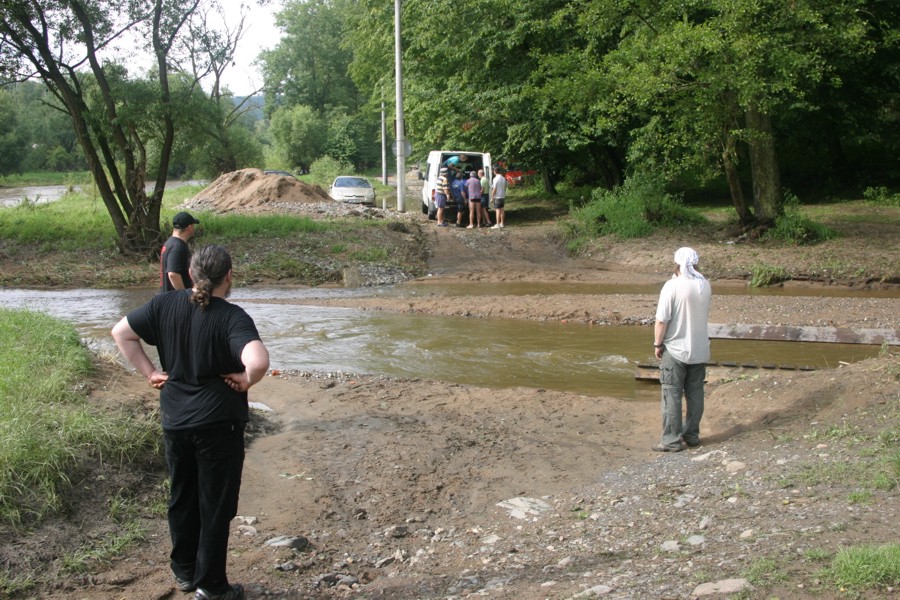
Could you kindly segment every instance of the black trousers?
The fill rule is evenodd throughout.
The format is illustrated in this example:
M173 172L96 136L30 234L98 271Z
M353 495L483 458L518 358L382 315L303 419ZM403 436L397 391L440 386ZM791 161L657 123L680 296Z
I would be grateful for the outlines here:
M236 516L244 457L244 423L230 423L212 427L181 430L164 430L163 435L171 485L168 513L168 518L172 547L170 562L173 573L181 579L193 582L197 587L214 594L225 593L229 585L226 573L227 548L230 522Z

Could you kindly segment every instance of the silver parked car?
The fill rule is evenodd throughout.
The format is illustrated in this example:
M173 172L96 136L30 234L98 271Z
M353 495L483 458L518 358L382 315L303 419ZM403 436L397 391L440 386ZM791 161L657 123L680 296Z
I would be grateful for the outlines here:
M335 200L339 201L369 205L375 205L375 191L373 185L367 178L359 176L338 176L334 181L330 190L330 196Z

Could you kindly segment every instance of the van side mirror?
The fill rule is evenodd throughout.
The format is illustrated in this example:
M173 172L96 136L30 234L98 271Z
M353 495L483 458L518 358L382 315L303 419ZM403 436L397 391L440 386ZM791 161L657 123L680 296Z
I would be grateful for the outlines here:
M425 178L426 180L425 173L421 171L418 171L418 179L423 180L424 182Z

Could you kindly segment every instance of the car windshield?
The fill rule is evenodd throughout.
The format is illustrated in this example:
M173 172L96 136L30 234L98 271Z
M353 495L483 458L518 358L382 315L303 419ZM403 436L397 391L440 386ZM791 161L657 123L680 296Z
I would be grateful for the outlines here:
M372 187L367 179L359 177L340 177L335 180L333 187Z

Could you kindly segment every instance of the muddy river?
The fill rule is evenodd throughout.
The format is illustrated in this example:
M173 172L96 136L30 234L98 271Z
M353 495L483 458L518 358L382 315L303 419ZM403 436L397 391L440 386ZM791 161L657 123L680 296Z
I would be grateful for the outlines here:
M52 186L8 187L0 186L0 208L9 208L14 207L24 202L29 202L33 204L44 204L57 201L70 191L82 192L83 186L52 185ZM183 181L174 180L167 182L167 189L174 189L183 185L203 185L207 182L197 180ZM154 184L148 184L147 189L151 190Z
M379 374L401 377L418 377L497 388L524 386L636 400L657 400L658 386L635 380L636 364L653 362L650 326L593 326L570 323L397 314L304 304L304 299L374 293L370 290L250 288L234 290L231 300L245 308L255 321L271 354L271 368ZM0 289L0 306L41 311L71 321L94 348L114 350L108 331L119 318L151 297L155 290L42 290ZM877 356L878 346L823 343L717 340L712 341L713 360L766 363L824 368ZM393 295L415 295L423 292L420 285L399 285L376 292ZM517 284L523 293L560 293L561 289L528 284ZM465 291L459 284L443 292L429 286L426 293L477 294L480 283ZM484 293L515 293L511 290L490 286ZM644 290L628 290L632 293L648 293Z

